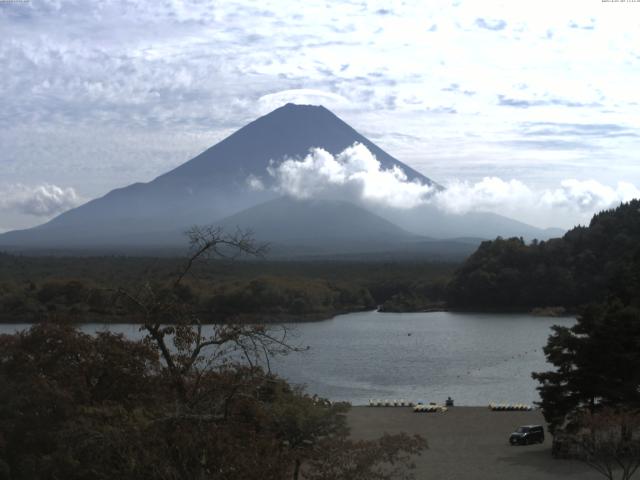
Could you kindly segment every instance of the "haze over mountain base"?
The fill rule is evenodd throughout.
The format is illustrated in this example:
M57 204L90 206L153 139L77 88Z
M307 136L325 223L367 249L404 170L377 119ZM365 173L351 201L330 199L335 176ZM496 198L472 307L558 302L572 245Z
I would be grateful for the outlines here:
M302 255L357 253L390 251L421 252L451 251L442 240L460 237L475 239L449 242L461 245L478 244L481 239L515 236L544 239L561 234L559 230L543 230L497 214L476 212L458 215L443 212L429 202L429 196L443 190L441 186L388 154L323 107L287 104L249 124L188 162L148 183L135 183L68 211L35 228L0 234L0 247L11 250L50 249L100 249L125 253L133 250L179 248L185 245L184 231L194 224L217 224L230 231L237 228L253 230L258 240L272 242L278 252ZM282 185L283 166L297 174L308 173L297 195L309 198L295 199ZM323 181L335 195L313 195ZM455 249L469 254L472 248Z

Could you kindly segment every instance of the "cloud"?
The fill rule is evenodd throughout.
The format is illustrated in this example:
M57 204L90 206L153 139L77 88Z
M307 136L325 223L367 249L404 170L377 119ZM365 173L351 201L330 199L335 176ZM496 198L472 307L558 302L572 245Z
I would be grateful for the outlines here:
M600 147L591 143L585 141L579 138L575 140L550 139L530 140L514 140L501 142L502 144L519 149L532 149L538 151L570 151L581 150L592 151L600 149Z
M460 87L458 83L452 83L448 86L441 89L442 91L455 92L459 91L459 87Z
M573 29L590 30L594 30L595 26L595 19L591 18L589 24L580 24L574 21L570 21L569 27Z
M263 191L265 188L264 182L258 177L252 174L250 174L247 178L246 182L248 187L252 190L255 191Z
M550 191L545 191L540 198L541 204L553 207L561 207L568 208L584 212L594 213L600 210L614 207L620 203L632 200L636 198L640 198L640 190L632 184L628 182L620 181L615 188L602 184L595 180L591 180L581 181L573 179L568 179L561 182L561 187Z
M442 191L409 179L400 168L384 169L372 153L363 145L355 144L335 156L320 148L315 148L303 159L287 159L279 164L272 164L267 171L274 181L272 188L279 193L301 199L340 199L368 205L404 209L412 208L422 205L432 205L449 214L460 215L472 212L492 212L518 219L524 222L545 226L573 226L577 221L586 223L594 213L640 197L640 189L630 182L620 182L615 186L606 185L595 180L564 179L554 188L535 188L518 179L505 180L496 176L484 178L476 182L451 180ZM251 177L248 182L263 188L263 181Z
M461 89L459 84L457 83L450 83L447 87L441 88L441 91L459 93L461 93L467 96L472 96L476 94L476 92L471 90L463 90Z
M455 214L462 214L474 211L485 211L494 209L510 202L520 203L533 198L533 192L523 183L517 180L505 181L497 177L486 177L477 183L455 180L450 182L443 191L439 192L433 200L436 206L444 211Z
M404 171L397 167L385 170L376 158L364 145L357 143L335 156L321 148L314 148L304 159L287 159L279 164L272 164L267 171L275 180L275 188L278 192L301 199L316 198L338 198L406 209L425 203L436 189L417 181L410 181Z
M591 107L596 107L601 106L598 102L581 102L558 98L540 99L534 99L530 100L526 99L512 98L506 96L502 94L498 94L498 104L501 106L505 106L521 108L526 108L540 106L554 106L578 108Z
M0 192L0 210L15 211L19 213L40 217L48 217L62 212L81 204L81 199L72 187L64 188L54 185L48 184L44 184L37 186L28 186L20 184L16 184L4 187Z
M394 131L420 138L410 144L380 136L380 146L431 176L444 179L456 176L473 181L495 173L524 180L547 181L554 187L559 178L580 177L585 169L601 172L600 180L609 183L624 177L640 185L637 155L640 137L625 136L620 142L584 135L589 143L606 142L595 154L588 147L569 150L570 144L513 144L504 140L540 140L513 129L527 111L527 120L553 120L571 123L637 123L637 61L640 30L626 8L605 8L593 2L569 2L542 8L535 2L367 2L336 2L328 9L325 1L311 0L293 8L283 8L282 2L175 0L151 3L138 0L95 2L75 0L31 0L28 5L0 5L0 50L2 109L0 116L0 161L3 183L81 185L85 197L95 197L132 182L147 181L185 161L259 116L289 101L325 105L363 134ZM2 225L15 225L5 214ZM457 84L458 91L439 89ZM506 95L499 107L498 94Z
M501 94L498 97L498 104L502 106L506 106L522 108L527 108L535 105L535 103L531 101L522 99L516 99L507 97Z
M500 19L496 20L492 20L481 18L477 18L475 22L476 26L485 29L495 31L499 31L505 29L507 25L506 21Z
M557 188L535 189L516 179L506 180L496 177L486 177L475 183L455 180L449 183L444 190L436 193L430 200L442 210L454 214L461 214L478 211L489 211L511 216L525 222L539 223L541 219L565 217L568 212L582 221L588 221L591 216L601 210L615 207L621 203L640 197L640 190L630 182L619 181L615 187L602 184L595 180L564 179Z
M530 122L523 124L525 130L522 135L531 136L587 136L591 137L600 136L612 138L613 137L640 137L632 128L616 124L594 123L569 123L547 122Z

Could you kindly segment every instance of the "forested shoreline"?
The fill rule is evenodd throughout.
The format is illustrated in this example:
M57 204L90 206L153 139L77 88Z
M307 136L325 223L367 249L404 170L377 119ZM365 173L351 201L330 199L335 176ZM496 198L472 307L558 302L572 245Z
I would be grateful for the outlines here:
M576 312L590 303L599 303L615 297L625 304L638 306L640 298L640 201L634 200L615 209L604 211L595 215L588 226L579 226L569 231L561 238L527 244L521 238L499 239L482 243L476 252L470 256L456 272L447 286L446 301L450 308L455 309L529 311L536 308L561 307L568 311Z
M338 314L374 309L382 305L384 309L396 311L398 307L414 312L417 306L441 304L446 283L457 265L449 263L425 262L287 262L246 260L236 261L213 260L194 267L194 274L181 285L180 294L192 304L203 322L213 323L233 318L237 320L263 322L312 321L330 318ZM47 318L60 319L78 323L98 322L107 323L138 323L140 319L134 307L116 293L121 288L140 289L149 284L159 289L170 288L171 280L181 264L181 259L165 258L107 257L31 257L0 254L0 323L37 322Z
M577 314L584 306L614 297L626 304L638 305L640 288L640 221L638 217L639 201L633 201L594 216L589 226L577 226L561 238L527 243L521 238L498 239L484 242L463 264L427 261L410 262L406 261L334 261L330 262L250 260L232 261L219 259L199 265L190 279L181 286L180 294L193 304L203 322L212 323L230 319L263 322L309 321L327 319L339 314L378 308L384 312L411 312L440 310L502 312L530 312L544 315ZM156 289L167 288L181 261L177 258L113 257L34 257L0 254L0 322L35 322L48 318L63 319L75 322L134 323L140 320L124 299L114 297L119 288L140 288L152 283Z

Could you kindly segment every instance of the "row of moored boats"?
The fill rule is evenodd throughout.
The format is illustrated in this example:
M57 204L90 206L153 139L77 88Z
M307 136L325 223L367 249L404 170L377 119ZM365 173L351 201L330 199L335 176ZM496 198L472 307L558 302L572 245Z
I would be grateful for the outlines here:
M413 402L402 399L398 400L384 400L373 399L369 400L369 407L412 407L416 413L429 412L447 412L447 407L443 405L438 405L433 403L425 404L422 402ZM488 408L493 411L530 411L534 409L531 405L516 403L518 404L502 403L498 404L490 403Z
M369 406L374 407L414 407L416 404L413 402L405 400L379 400L369 399Z
M488 406L493 411L530 411L534 409L531 405L521 404L493 404L493 403Z

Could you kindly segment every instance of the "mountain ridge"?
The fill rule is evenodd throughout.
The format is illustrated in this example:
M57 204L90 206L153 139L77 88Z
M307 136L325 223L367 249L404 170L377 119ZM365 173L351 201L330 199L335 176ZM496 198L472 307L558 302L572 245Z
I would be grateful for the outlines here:
M184 242L183 237L176 234L195 224L212 224L279 197L266 170L273 160L277 162L289 158L302 158L314 147L323 148L334 156L356 143L361 143L373 153L383 169L401 168L409 179L441 189L440 185L393 157L322 106L286 104L246 125L192 159L146 183L135 183L111 191L103 196L63 213L46 223L30 229L8 232L0 235L0 246L18 248L65 247L81 248L113 244L124 248L128 242L137 246L166 246ZM472 218L447 216L427 208L411 212L386 210L358 204L362 208L394 224L397 229L428 237L470 237L493 238L497 235L512 235L523 229L526 224L493 214L475 214L474 228L463 228ZM247 183L251 175L260 177L267 186L259 191ZM546 237L542 230L530 227L526 237ZM358 213L374 223L378 222L369 215ZM297 228L290 224L288 229L293 233ZM277 212L273 211L269 214L275 219ZM324 219L330 228L331 219ZM334 224L340 215L337 211Z
M442 188L436 182L396 159L323 106L309 105L299 105L288 103L283 106L251 122L195 157L153 180L161 183L172 177L192 179L196 176L201 176L211 165L211 155L226 154L229 146L235 147L241 142L243 150L240 163L231 165L227 162L219 166L226 168L233 167L232 174L239 168L242 175L256 174L256 166L260 171L260 175L265 173L270 161L280 161L286 158L301 158L308 154L311 148L320 147L334 155L338 154L355 143L361 143L370 150L385 169L395 166L402 168L410 180L418 180L427 185L432 185ZM286 153L277 152L278 147L269 136L280 135L287 140ZM251 134L252 142L244 142L243 137ZM293 123L297 127L295 132L288 131ZM297 134L289 137L292 132Z

